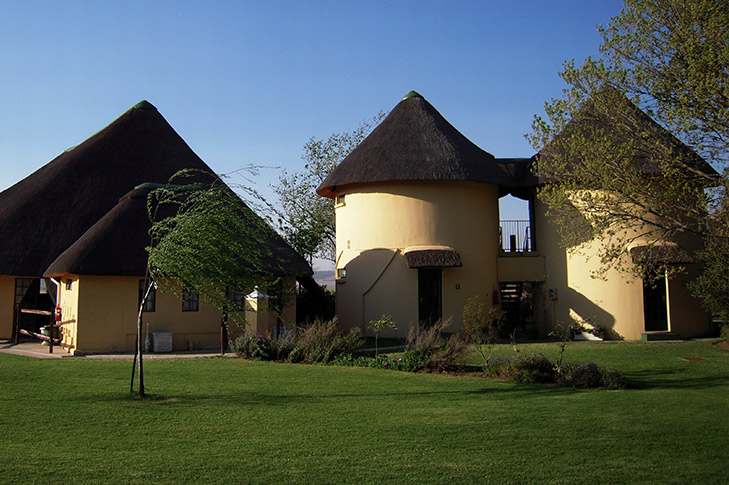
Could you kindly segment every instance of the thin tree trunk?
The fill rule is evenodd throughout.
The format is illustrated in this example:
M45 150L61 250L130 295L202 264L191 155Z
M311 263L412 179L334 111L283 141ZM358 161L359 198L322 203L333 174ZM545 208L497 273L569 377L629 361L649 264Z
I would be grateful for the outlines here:
M152 288L153 283L151 281L147 272L145 276L145 291L139 309L137 323L137 333L135 355L135 363L138 368L138 378L139 382L138 391L138 397L145 397L143 366L143 356L142 358L144 344L143 337L143 321L144 307ZM133 383L134 369L135 365L133 364L132 381Z

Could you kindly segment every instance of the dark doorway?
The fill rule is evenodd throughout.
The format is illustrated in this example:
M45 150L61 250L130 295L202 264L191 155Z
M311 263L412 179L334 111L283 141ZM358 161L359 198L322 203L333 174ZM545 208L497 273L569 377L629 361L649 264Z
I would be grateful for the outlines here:
M646 275L643 281L644 314L645 324L645 331L668 331L667 297L665 277L661 276L656 277L656 274Z
M16 310L18 306L24 309L29 309L51 311L54 307L53 297L50 293L55 291L54 285L47 285L47 281L36 278L15 278L15 296L14 303ZM34 332L40 332L40 328L48 324L48 317L43 315L27 314L22 314L19 328ZM17 319L17 311L13 316Z
M427 326L432 325L442 318L442 269L419 268L418 273L419 319L420 323Z

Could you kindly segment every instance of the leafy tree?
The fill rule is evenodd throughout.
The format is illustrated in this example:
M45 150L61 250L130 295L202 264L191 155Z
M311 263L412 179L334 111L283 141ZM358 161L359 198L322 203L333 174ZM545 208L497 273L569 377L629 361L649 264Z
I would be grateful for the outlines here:
M139 397L144 396L141 332L143 311L150 288L153 282L181 297L184 291L197 293L201 299L208 302L242 324L242 315L231 296L250 293L255 285L275 284L271 279L272 268L277 264L266 244L272 237L272 231L265 222L249 209L235 193L216 176L198 171L184 170L175 174L169 183L150 192L147 203L152 226L150 230L151 242L148 252L148 264L144 297L139 309L138 320L138 341Z
M729 265L713 259L712 253L727 245L726 205L729 152L729 3L717 0L625 0L622 12L599 30L603 37L600 59L588 58L578 67L573 60L566 63L561 75L568 85L562 96L545 104L547 119L535 117L530 140L539 153L536 172L551 181L539 193L558 222L568 248L598 237L604 242L600 256L604 268L622 267L629 242L639 238L656 246L688 232L705 236L709 244L701 259L709 266L704 278L729 271ZM644 260L638 270L666 270L658 260ZM702 296L712 298L711 284L704 279ZM703 160L724 172L721 176L712 175ZM688 152L679 141L694 150Z
M371 120L363 122L353 131L332 134L325 140L312 137L304 146L302 158L305 162L303 171L290 173L286 171L279 177L279 184L273 188L279 197L282 210L280 217L281 228L288 242L311 262L313 256L334 261L335 241L334 202L330 199L318 196L315 190L331 172L372 130L385 114L381 112Z
M476 349L482 358L484 367L489 363L490 357L494 347L498 341L502 325L503 327L502 313L500 309L496 307L489 308L488 313L485 309L485 305L479 296L477 295L469 299L463 310L463 330L469 342L473 343Z
M379 355L378 354L378 339L379 333L388 328L397 329L397 326L390 315L383 315L379 319L370 321L368 326L372 329L375 334L375 356Z

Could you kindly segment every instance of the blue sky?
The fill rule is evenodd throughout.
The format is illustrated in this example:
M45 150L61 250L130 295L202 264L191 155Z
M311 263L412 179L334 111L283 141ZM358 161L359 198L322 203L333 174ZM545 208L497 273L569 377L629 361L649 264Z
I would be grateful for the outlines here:
M522 136L529 131L533 115L542 112L544 101L560 95L563 84L557 73L566 59L597 55L600 38L595 25L606 23L621 10L621 1L487 1L188 1L98 1L47 2L3 0L0 4L0 168L0 191L8 187L99 130L143 98L153 103L196 153L221 174L252 163L282 168L263 172L256 182L265 195L281 169L300 170L302 147L308 139L352 129L381 110L390 110L411 88L419 92L468 138L497 157L527 157L534 153Z

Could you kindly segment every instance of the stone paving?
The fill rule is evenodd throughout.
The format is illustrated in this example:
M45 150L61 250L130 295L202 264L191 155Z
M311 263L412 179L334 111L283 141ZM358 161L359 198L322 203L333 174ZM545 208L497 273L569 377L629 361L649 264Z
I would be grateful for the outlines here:
M133 359L134 353L117 353L99 354L73 355L69 353L63 348L59 346L54 346L53 353L49 354L49 347L36 340L28 339L22 339L18 345L15 345L12 340L0 340L0 353L12 354L44 359L75 358L98 359ZM219 349L210 349L208 350L183 351L164 353L144 353L144 359L194 358L213 357L220 355ZM236 354L226 352L226 356L233 356Z

